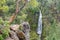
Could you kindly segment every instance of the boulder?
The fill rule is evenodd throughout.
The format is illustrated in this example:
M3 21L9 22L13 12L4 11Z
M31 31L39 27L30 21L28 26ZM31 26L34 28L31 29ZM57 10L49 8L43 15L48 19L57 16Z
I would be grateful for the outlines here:
M15 40L19 40L18 36L17 36L16 32L12 31L10 31L10 37Z
M4 40L15 40L9 37Z
M11 25L10 28L10 29L15 31L18 30L19 30L19 25L17 24L13 24L15 25Z
M25 34L21 31L17 31L17 36L18 36L20 40L27 40L25 38Z
M30 40L30 26L28 22L24 22L22 23L23 31L25 35L26 40Z

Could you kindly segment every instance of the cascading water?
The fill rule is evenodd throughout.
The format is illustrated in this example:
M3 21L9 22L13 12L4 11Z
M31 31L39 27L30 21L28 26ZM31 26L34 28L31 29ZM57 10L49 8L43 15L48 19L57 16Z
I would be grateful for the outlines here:
M42 32L42 15L41 10L40 10L38 22L37 34L39 35L39 40L40 40Z

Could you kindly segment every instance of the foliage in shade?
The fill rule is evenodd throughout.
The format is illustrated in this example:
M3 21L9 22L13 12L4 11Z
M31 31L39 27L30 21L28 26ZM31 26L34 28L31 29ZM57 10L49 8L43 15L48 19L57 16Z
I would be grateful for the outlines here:
M4 40L5 39L1 36L3 35L0 35L0 40Z

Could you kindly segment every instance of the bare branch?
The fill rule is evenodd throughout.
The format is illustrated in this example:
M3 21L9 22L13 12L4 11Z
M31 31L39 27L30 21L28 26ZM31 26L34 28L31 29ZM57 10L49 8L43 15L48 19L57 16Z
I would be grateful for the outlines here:
M17 14L25 7L28 2L29 1L25 0L25 4L20 8L19 6L19 2L22 0L17 0L16 5L16 10L14 14L13 12L13 14L9 20L9 24L10 23L15 19Z

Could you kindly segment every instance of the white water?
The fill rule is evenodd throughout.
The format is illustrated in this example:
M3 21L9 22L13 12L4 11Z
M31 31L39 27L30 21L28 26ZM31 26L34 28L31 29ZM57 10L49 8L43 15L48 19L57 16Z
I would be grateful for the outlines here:
M37 34L39 35L39 39L37 40L41 40L40 39L42 32L42 14L40 10L38 22Z

